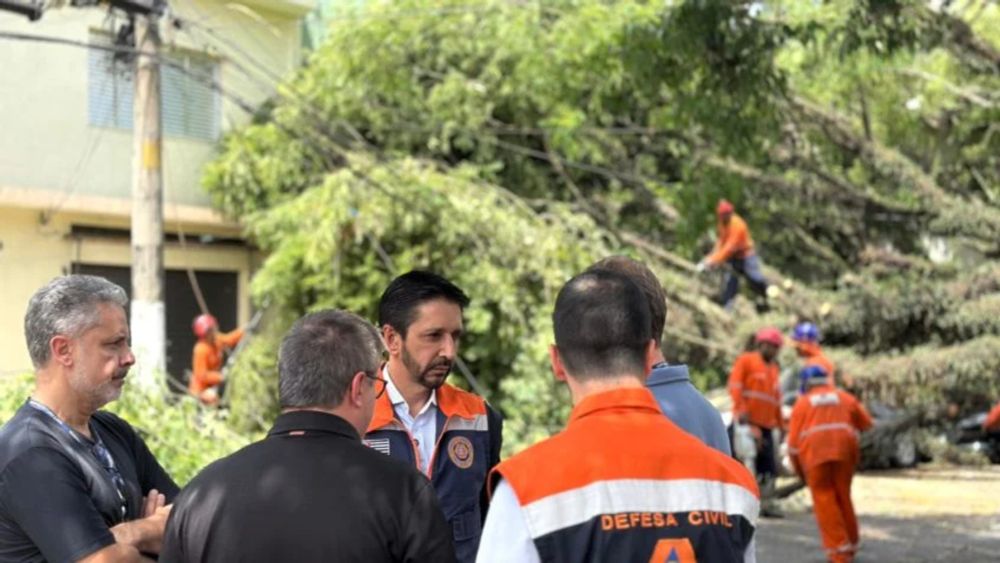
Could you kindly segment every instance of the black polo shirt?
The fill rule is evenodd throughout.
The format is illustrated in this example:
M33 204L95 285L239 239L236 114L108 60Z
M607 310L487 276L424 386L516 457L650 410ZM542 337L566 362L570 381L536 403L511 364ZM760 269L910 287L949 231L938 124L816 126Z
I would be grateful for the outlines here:
M420 562L449 563L455 560L451 528L447 525L430 482L414 468L363 445L355 429L343 418L316 411L298 411L281 414L266 438L208 466L184 488L176 500L167 528L160 562L213 562L336 561L341 563Z
M169 503L179 490L150 452L142 439L129 424L111 413L99 411L91 418L91 432L98 435L110 454L125 483L125 513L123 517L121 499L112 479L91 450L93 443L79 435L80 441L68 434L44 412L26 404L0 429L0 562L59 562L79 560L115 542L109 528L119 523L141 517L144 496L154 488L166 495Z

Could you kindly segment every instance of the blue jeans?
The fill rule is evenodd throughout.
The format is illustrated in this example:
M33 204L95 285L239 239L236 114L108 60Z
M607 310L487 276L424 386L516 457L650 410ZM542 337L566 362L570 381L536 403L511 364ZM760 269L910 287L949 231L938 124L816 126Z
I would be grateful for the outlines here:
M762 273L759 259L755 253L743 259L731 259L727 262L730 268L726 275L723 291L719 299L720 304L728 309L739 291L739 276L741 275L746 278L752 290L766 301L766 292L768 284Z

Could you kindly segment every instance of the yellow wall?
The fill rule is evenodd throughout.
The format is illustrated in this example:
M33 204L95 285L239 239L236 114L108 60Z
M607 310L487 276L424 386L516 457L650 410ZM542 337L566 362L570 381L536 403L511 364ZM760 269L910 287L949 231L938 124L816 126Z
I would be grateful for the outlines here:
M28 301L34 292L52 278L68 272L73 262L98 265L129 266L130 250L127 241L96 238L78 238L69 236L72 224L128 229L127 221L122 220L117 222L86 214L64 214L43 225L38 210L0 208L0 312L0 375L30 371L31 367L23 336L23 320ZM167 244L165 248L165 268L170 269L191 268L204 271L237 271L240 297L238 320L241 325L249 321L248 284L256 256L247 248L225 247L207 247L190 244L184 249L178 244Z
M132 133L126 130L94 127L88 124L88 50L84 48L0 39L0 120L4 133L0 138L0 188L45 190L128 198L132 171ZM219 61L221 88L256 107L275 92L275 77L285 77L297 67L301 59L300 20L298 16L221 0L173 0L170 7L182 20L205 23L188 25L181 31L163 25L164 44L182 50L202 52ZM170 201L208 206L209 200L200 187L201 168L215 153L215 143L199 140L167 137L164 144L165 192ZM92 31L109 30L106 8L64 8L50 10L36 23L10 13L0 12L0 30L89 42ZM230 99L222 95L220 122L224 130L244 124L251 118ZM305 1L270 2L299 9ZM249 75L237 65L251 69Z
M84 48L0 39L0 212L0 376L31 370L23 338L23 315L30 295L51 278L67 272L72 262L128 266L131 252L126 242L92 238L78 239L69 236L72 224L128 229L131 206L132 131L90 126L88 119L88 50ZM255 107L274 94L276 79L288 76L301 62L300 19L315 5L315 0L171 0L171 10L184 21L201 23L177 30L165 25L161 35L167 48L196 51L218 61L220 87ZM164 207L166 231L239 238L242 229L213 212L200 183L203 167L217 151L214 142L167 137L163 145ZM48 10L38 22L0 11L0 30L89 42L92 31L111 31L106 8L66 8ZM165 268L239 272L239 323L249 319L248 283L257 257L245 248L193 246L184 251L175 244L165 246ZM251 118L230 99L222 95L220 125L225 130L245 124Z

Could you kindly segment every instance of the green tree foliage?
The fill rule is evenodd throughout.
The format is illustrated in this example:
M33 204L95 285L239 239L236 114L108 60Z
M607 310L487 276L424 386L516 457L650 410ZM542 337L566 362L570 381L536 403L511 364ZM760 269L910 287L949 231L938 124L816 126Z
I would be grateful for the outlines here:
M612 252L630 253L650 263L666 285L671 307L665 345L669 359L690 362L706 385L717 384L747 336L766 321L788 329L798 318L816 319L845 354L857 378L880 377L884 357L918 355L939 371L960 370L948 357L982 350L996 330L997 270L972 266L1000 254L1000 76L996 62L1000 8L989 2L944 3L936 12L924 1L733 2L545 1L368 2L333 19L327 39L302 71L283 85L266 118L225 138L222 153L205 174L205 184L224 213L242 219L268 258L252 289L275 310L272 326L242 360L233 385L234 420L249 428L274 409L274 361L278 335L298 314L324 307L345 307L373 318L378 295L393 275L414 267L438 269L473 296L463 357L510 420L512 445L527 443L561 425L565 405L546 368L551 304L560 283L595 259ZM787 288L771 316L757 317L744 301L729 315L710 302L718 281L693 274L692 262L704 252L715 200L728 196L749 221L771 278ZM962 388L983 403L992 388L972 384L988 376L989 361L961 367ZM953 258L943 264L930 251L940 246ZM897 388L877 390L897 399Z
M205 408L192 398L185 397L166 403L163 392L147 391L128 385L119 399L105 407L131 424L138 432L161 464L181 487L208 464L246 445L257 436L256 432L242 433L234 431L227 423L223 412ZM5 377L0 383L0 420L7 421L21 407L31 394L34 384L33 375Z

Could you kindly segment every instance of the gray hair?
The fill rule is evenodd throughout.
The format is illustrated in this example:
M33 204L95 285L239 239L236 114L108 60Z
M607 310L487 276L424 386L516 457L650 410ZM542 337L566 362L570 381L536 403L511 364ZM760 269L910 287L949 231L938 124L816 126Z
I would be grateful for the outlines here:
M308 315L298 320L284 337L279 352L279 400L282 408L337 407L342 403L355 374L360 371L375 375L380 363L383 347L378 333L374 326L355 314L339 310L327 310Z
M98 305L108 303L127 308L128 296L122 288L102 277L87 275L68 275L55 278L36 292L29 301L24 323L26 341L30 357L36 370L46 364L50 358L50 340L57 335L77 337L99 323Z

